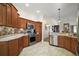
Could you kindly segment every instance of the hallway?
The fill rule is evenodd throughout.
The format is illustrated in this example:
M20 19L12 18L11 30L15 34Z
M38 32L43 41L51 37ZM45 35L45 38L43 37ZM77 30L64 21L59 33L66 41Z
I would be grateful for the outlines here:
M48 42L40 42L36 44L23 49L19 56L73 56L75 55L65 49L52 46L49 45Z

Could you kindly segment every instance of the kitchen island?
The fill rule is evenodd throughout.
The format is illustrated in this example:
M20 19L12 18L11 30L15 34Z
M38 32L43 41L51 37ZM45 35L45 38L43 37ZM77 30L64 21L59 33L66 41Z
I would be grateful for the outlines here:
M75 54L77 53L77 42L78 44L77 37L75 36L71 36L67 34L59 34L58 37L58 46L66 49L70 51Z
M28 34L12 34L10 35L1 36L0 39L0 56L14 56L19 55L19 54L22 50L23 48L28 46L29 44L29 39Z

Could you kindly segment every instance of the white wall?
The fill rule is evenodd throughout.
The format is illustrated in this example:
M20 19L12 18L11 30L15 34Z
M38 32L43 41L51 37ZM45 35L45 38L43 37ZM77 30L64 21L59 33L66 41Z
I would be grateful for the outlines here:
M78 23L77 22L77 18L72 18L68 19L62 19L60 23L59 22L60 28L60 32L64 31L63 30L63 24L65 23L69 23L69 25L77 25Z
M43 39L50 37L49 36L49 31L51 30L47 29L46 31L45 26L46 24L49 25L48 28L50 26L51 29L52 25L57 25L58 24L56 20L57 19L49 18L43 18L43 29L42 27L43 33Z

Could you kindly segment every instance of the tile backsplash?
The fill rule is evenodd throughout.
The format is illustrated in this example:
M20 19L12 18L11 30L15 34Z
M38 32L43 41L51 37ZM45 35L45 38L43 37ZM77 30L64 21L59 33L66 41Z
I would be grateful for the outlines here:
M2 26L0 26L0 36L5 35L18 33L18 29L10 27Z

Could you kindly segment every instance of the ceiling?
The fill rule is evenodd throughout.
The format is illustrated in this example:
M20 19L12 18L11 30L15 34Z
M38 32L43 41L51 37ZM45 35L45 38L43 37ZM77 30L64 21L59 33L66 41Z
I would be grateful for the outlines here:
M52 18L50 17L57 19L58 19L58 8L62 9L60 11L60 17L63 18L71 18L69 17L73 18L71 17L76 18L77 16L77 15L79 8L79 4L77 3L29 3L29 7L26 7L26 3L14 3L15 7L17 8L20 13L21 11L23 15L23 13L26 15L30 15L28 16L32 15L45 16L49 18ZM40 10L40 13L37 14L36 11L39 10Z

